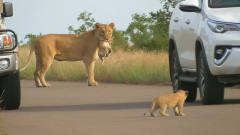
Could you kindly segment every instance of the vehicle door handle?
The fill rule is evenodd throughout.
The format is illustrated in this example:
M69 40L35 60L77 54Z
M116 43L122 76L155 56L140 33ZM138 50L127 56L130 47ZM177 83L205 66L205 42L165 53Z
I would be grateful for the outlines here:
M177 17L173 19L174 22L178 22L179 21L178 17Z
M191 22L188 18L185 22L186 24L190 24Z

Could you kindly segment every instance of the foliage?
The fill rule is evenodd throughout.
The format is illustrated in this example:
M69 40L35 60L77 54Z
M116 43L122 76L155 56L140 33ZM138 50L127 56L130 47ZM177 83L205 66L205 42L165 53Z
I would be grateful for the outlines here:
M93 28L95 23L95 19L93 18L92 17L92 13L90 13L86 11L85 11L81 13L80 13L79 17L77 19L78 23L79 21L81 25L76 29L75 30L71 24L68 28L68 29L70 33L75 34L80 34L85 32L88 31Z
M110 56L112 57L107 58L104 65L102 65L98 62L96 65L96 73L95 71L96 80L101 81L109 82L126 83L145 83L149 84L162 82L163 83L169 83L169 78L168 55L165 51L167 50L168 46L168 27L171 13L176 4L178 0L160 0L162 7L160 10L146 14L132 14L132 21L128 27L126 31L119 30L115 28L113 35L114 41L113 49L116 51ZM78 62L58 62L54 61L49 71L46 75L47 79L54 80L87 80L87 75L83 64ZM68 28L70 34L80 34L94 28L96 22L91 13L85 11L78 16L77 20L79 23L79 27L75 28L71 25ZM33 73L35 68L35 64L30 64L27 70L21 72L21 78L28 79L33 79ZM28 53L29 49L26 45L20 48L20 53L21 65L25 65ZM28 40L27 43L30 44L40 35L29 34L24 37ZM120 51L123 50L128 50L130 47L133 51ZM140 49L148 50L147 52L139 50ZM30 62L35 63L35 59ZM148 52L150 51L157 51L155 52ZM131 48L129 45L131 42ZM68 66L70 64L73 66Z
M119 30L115 29L113 33L114 42L113 47L114 50L119 50L119 49L123 50L127 50L128 48L128 37L126 36L124 31Z
M120 49L125 50L130 49L128 48L135 49L142 49L152 51L164 51L168 50L168 30L170 19L171 14L173 10L176 5L180 0L159 0L162 6L162 8L155 12L151 12L147 14L137 14L137 13L132 15L132 21L128 27L126 31L119 30L115 28L113 35L114 41L113 49L116 50ZM79 22L79 26L75 29L71 24L68 28L70 34L80 34L90 30L94 28L96 22L94 18L93 19L92 15L93 14L86 11L81 13L80 13L76 20ZM34 39L40 35L27 34L24 39L28 39L28 44L31 44ZM129 43L131 43L131 47L130 48Z
M128 27L126 32L129 36L134 48L146 49L147 50L167 50L168 48L168 30L171 13L173 9L176 5L178 1L176 0L160 0L161 4L163 5L162 9L161 9L156 12L152 12L147 15L145 14L134 14L132 17L132 21Z
M136 48L145 49L149 42L149 41L152 37L152 35L149 28L150 28L152 20L147 15L143 14L144 15L135 14L132 16L132 20L133 20L128 27L126 31L126 34L128 34L132 43L133 43L133 47Z
M41 33L38 35L32 34L28 34L23 38L26 39L27 39L27 43L25 44L31 45L34 40L38 37L42 35Z
M86 12L87 11L80 13L79 18L78 16L77 20L80 24L80 26L78 28L74 29L74 27L72 25L68 27L69 33L74 34L79 34L83 33L92 29L94 29L95 24L96 22L94 18L92 17L92 13ZM125 36L124 31L119 30L115 29L113 35L114 41L113 48L114 50L119 49L127 49L128 45L128 38Z

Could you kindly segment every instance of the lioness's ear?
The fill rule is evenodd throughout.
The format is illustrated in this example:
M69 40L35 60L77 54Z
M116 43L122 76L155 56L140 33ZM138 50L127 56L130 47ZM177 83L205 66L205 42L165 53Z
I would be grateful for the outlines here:
M95 26L95 28L98 28L102 25L100 23L96 23Z
M115 25L113 24L115 23L110 23L109 26L113 29Z

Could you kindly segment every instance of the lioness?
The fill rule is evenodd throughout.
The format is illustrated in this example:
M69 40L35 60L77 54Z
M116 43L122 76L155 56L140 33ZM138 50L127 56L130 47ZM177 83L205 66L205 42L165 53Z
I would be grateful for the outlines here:
M146 112L144 115L146 116L150 114L153 118L154 117L153 113L155 110L155 108L159 107L160 109L160 114L163 116L170 116L166 113L166 109L169 108L173 108L175 113L175 115L179 116L183 116L184 115L183 110L184 103L187 97L188 93L189 92L182 90L180 90L175 93L173 93L157 97L152 101L152 106L149 112Z
M94 29L82 34L51 34L42 36L36 39L33 43L29 55L28 62L25 67L22 68L21 71L25 69L29 64L34 51L35 52L36 60L36 69L34 73L34 76L36 87L47 87L51 85L45 82L45 75L54 59L60 61L83 61L86 67L88 75L88 86L94 86L98 85L94 78L94 70L95 62L99 56L102 61L104 57L107 57L111 52L111 45L113 44L113 40L112 36L114 28L114 23L110 23L109 25L104 24L96 23Z

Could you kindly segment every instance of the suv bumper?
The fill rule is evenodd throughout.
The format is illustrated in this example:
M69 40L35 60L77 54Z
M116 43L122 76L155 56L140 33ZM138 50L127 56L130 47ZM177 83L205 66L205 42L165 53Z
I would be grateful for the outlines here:
M7 74L15 72L19 70L19 63L18 54L16 53L3 53L5 54L0 54L0 61L3 61L4 60L8 62L8 64L7 68L3 69L4 68L0 67L0 76L3 76Z
M222 65L219 66L217 65L213 62L212 74L215 75L227 75L240 74L240 47L232 47L231 52Z
M233 86L237 84L240 84L240 75L224 75L220 76L217 76L219 82L226 84L224 85L227 86Z
M240 42L239 35L240 37L240 32L233 31L232 33L231 31L224 33L214 33L209 29L205 29L210 37L212 38L203 39L205 50L205 52L209 68L211 73L216 76L227 75L235 75L239 74L240 76ZM215 50L216 46L220 46L229 47L231 48L231 52L230 53L226 58L222 64L218 65L215 61Z

